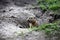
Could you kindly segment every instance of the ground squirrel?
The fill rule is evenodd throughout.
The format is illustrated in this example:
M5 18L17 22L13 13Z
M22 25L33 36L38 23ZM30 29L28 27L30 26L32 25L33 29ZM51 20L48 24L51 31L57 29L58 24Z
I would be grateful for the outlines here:
M38 23L35 17L29 17L27 20L29 24L29 27L32 28L32 26L38 26Z

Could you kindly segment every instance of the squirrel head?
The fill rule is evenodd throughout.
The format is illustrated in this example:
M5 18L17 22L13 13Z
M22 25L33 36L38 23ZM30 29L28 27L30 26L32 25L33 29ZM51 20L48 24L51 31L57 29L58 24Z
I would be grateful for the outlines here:
M30 17L26 20L30 23L35 23L37 21L35 17Z

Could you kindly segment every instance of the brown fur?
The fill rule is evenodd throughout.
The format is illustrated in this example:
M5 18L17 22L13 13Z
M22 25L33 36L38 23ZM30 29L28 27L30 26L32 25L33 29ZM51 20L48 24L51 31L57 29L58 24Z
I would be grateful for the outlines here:
M38 26L37 20L33 17L31 17L27 19L28 22L30 27L34 26Z

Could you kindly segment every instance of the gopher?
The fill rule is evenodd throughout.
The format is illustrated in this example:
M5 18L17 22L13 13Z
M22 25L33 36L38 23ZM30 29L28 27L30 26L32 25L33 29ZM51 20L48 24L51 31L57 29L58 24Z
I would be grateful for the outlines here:
M38 26L38 23L35 17L29 17L27 20L28 24L29 22L29 27L32 28L32 26Z

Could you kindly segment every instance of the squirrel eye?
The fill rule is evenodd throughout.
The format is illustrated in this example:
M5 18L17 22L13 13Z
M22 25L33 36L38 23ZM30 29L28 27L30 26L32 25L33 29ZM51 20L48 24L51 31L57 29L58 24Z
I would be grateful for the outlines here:
M33 19L32 17L31 19Z
M28 18L31 19L33 18Z

